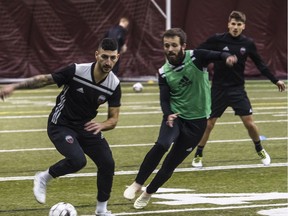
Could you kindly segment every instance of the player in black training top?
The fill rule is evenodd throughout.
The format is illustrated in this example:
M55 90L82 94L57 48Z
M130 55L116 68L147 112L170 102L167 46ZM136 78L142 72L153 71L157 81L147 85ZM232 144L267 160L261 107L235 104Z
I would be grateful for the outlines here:
M126 39L128 31L129 21L129 19L125 17L121 17L118 24L110 28L106 33L104 37L107 37L116 39L118 43L118 50L119 54L122 54L126 52L127 50ZM121 59L119 59L112 69L113 73L117 75L119 70L120 60Z
M212 99L211 115L205 132L199 144L194 158L192 162L192 166L197 167L202 167L203 149L208 140L210 134L218 118L221 117L228 106L232 107L236 115L239 115L251 138L255 145L256 151L260 157L263 164L268 166L270 163L270 157L261 144L258 129L253 120L252 113L252 107L244 87L245 82L244 77L245 64L248 56L252 59L259 71L276 85L281 92L285 90L285 86L284 82L277 79L270 72L268 68L257 52L256 47L253 40L243 35L242 32L245 28L246 17L244 13L237 11L232 11L229 17L228 24L228 32L214 35L198 47L198 49L205 49L219 51L226 51L236 56L238 60L236 64L231 67L227 67L222 61L214 62L214 73L212 81L211 95Z
M121 92L120 81L111 70L119 58L117 40L105 37L101 42L95 54L96 62L80 64L73 64L59 71L52 74L34 76L26 81L4 86L0 91L0 98L4 98L12 94L13 90L20 89L38 88L57 83L58 87L64 86L57 98L56 103L48 119L48 135L58 152L62 154L65 158L51 166L45 171L35 174L33 191L36 199L39 203L45 203L46 199L46 185L52 179L68 174L77 172L86 165L87 161L85 155L89 156L96 165L98 169L97 176L97 185L98 191L97 198L96 215L107 216L113 216L113 214L107 210L107 204L110 197L114 172L114 162L111 151L107 142L102 133L104 131L114 129L117 123L120 107ZM107 101L108 105L108 112L107 119L102 122L97 122L93 120L96 116L98 107Z

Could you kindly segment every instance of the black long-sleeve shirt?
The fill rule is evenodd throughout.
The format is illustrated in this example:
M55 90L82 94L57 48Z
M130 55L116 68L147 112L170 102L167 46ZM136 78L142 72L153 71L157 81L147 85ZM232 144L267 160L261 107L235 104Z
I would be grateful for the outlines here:
M243 35L239 35L238 37L233 37L227 32L225 33L217 34L211 37L205 42L200 45L197 49L205 49L219 51L226 51L232 54L237 56L238 60L237 64L232 67L228 67L225 63L220 61L214 62L214 73L212 82L212 86L219 87L244 87L245 82L245 78L244 73L247 57L250 57L260 72L275 84L278 81L270 71L258 53L255 45L252 39L247 37Z

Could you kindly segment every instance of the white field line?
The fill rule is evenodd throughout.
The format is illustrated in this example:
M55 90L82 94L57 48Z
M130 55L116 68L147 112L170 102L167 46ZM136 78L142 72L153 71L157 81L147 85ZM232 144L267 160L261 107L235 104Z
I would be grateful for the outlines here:
M0 150L0 153L20 152L41 151L46 151L57 150L53 147L49 147L51 148L36 148L18 149L4 149ZM237 139L235 140L209 140L208 143L236 143L247 142L251 142L251 139ZM126 144L114 145L110 145L111 148L117 148L132 147L136 147L151 146L155 144L153 143L145 143L143 144ZM287 140L288 142L288 137L274 137L272 138L266 138L266 141L276 141Z
M0 119L23 119L42 118L48 118L49 114L45 114L43 115L24 115L6 116L0 116ZM162 114L162 111L160 110L156 111L152 111L138 112L121 112L121 115L140 115L138 114L145 115L158 114ZM269 112L262 112L252 113L255 115L264 115L283 116L287 116L287 111L283 110L285 111ZM99 113L97 115L101 116L105 116L108 114L104 113ZM226 113L234 113L234 111L232 110L227 110ZM283 109L286 108L288 107L283 107ZM272 108L270 109L274 109L276 108ZM151 108L150 106L149 108Z
M21 100L34 99L51 99L55 100L56 99L56 95L45 95L41 96L14 96L7 99L7 101ZM269 101L274 100L285 100L288 98L286 97L272 97L274 98L268 97L250 97L249 99L252 101L269 100ZM124 93L123 96L130 95L134 96L138 96L144 94L142 95L147 95L151 96L152 95L156 96L160 94L158 93L142 93L138 95L129 93ZM155 100L157 101L143 102L136 102L138 103L159 103L159 100ZM134 104L135 102L126 102L122 104L127 104L132 103ZM57 94L59 92L58 90Z
M174 209L159 210L151 211L144 211L130 212L126 212L116 213L115 216L137 215L156 214L165 214L169 213L186 212L205 211L215 211L220 210L239 209L259 208L276 207L287 206L288 204L288 203L278 203L276 204L255 205L245 205L229 206L221 207L201 208L194 208ZM94 215L80 215L83 216L96 216Z
M206 167L200 168L202 169L196 168L177 168L176 167L175 172L186 172L199 171L224 170L245 169L260 168L281 167L287 167L288 163L272 163L268 166L264 166L263 164L258 164L238 165L218 166ZM0 182L13 181L33 180L35 176L16 176L12 177L0 177ZM69 174L64 176L59 177L62 178L67 178L88 177L94 177L98 174L94 173L77 173L73 174ZM138 170L131 170L129 171L117 171L116 170L115 175L119 176L126 175L136 175L138 172ZM159 169L155 169L153 173L157 173Z
M115 216L125 216L134 215L159 214L175 213L179 212L183 212L208 211L226 210L233 209L240 209L259 208L275 207L279 207L283 206L287 207L288 203L279 203L277 204L272 204L246 205L229 206L221 207L201 208L192 208L176 209L162 210L146 211L128 212L116 213ZM82 216L96 216L94 215L79 215Z
M46 132L46 129L22 129L18 130L0 130L0 134L7 133L20 133L37 132ZM116 129L126 129L143 128L151 128L155 127L159 128L161 126L158 124L156 125L139 125L121 126L117 126ZM254 122L258 124L263 123L273 123L288 122L288 119L283 119L281 120L262 120L256 121ZM237 122L217 122L216 125L227 125L244 124L240 121L235 121Z

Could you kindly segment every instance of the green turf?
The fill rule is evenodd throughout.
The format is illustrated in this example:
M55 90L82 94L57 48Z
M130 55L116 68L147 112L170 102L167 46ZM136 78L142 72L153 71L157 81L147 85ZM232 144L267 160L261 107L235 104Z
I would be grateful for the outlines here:
M3 177L31 177L38 171L44 170L62 157L54 148L46 134L47 117L55 101L55 97L60 91L55 85L43 89L18 91L5 101L0 103L0 180L0 215L22 216L47 215L51 206L60 201L70 202L77 208L79 215L92 215L95 210L96 194L96 177L59 178L50 183L47 192L47 203L43 205L38 204L33 197L32 188L32 180L15 180L11 181L3 180ZM121 215L125 212L130 214L140 212L132 208L134 203L121 198L126 185L133 181L135 174L117 174L123 171L137 171L145 155L156 140L162 115L159 103L158 85L144 83L144 92L135 94L132 90L132 83L122 83L123 94L121 111L118 126L115 130L103 132L111 146L116 164L116 173L114 180L113 189L109 203L109 209ZM277 166L253 168L204 170L183 172L176 172L163 188L174 188L189 189L193 192L179 192L174 195L185 193L200 194L264 193L277 192L287 193L287 164L283 166ZM276 87L268 81L247 81L246 88L254 110L254 119L262 135L268 139L263 141L263 145L272 158L272 164L287 163L287 92L279 93ZM223 117L219 119L204 152L204 167L257 165L261 163L250 140L246 130L238 117L234 115L232 109L227 109ZM229 216L256 215L259 210L276 208L269 205L286 204L288 199L257 200L250 203L242 204L220 205L208 203L183 205L167 205L153 203L163 201L162 199L152 198L151 203L142 212L156 211L157 212L143 215L185 216L190 215L212 216L217 215ZM88 159L88 165L78 173L95 173L96 169L92 161ZM194 152L178 167L182 168L191 168L191 162ZM106 104L99 111L98 122L106 118ZM236 206L240 207L246 205L248 208L230 209ZM179 212L186 208L196 211ZM168 210L177 210L173 213L165 212ZM162 209L163 213L156 213Z

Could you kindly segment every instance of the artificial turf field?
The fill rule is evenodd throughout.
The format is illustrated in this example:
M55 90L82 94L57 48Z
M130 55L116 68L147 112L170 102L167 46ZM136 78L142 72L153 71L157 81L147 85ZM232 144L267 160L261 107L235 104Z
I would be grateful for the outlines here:
M272 159L272 164L268 167L264 167L257 155L245 129L239 118L235 116L229 107L225 113L217 122L204 152L204 169L197 169L190 167L194 152L181 164L172 177L152 198L148 206L141 210L134 210L132 201L125 200L122 196L126 186L132 183L139 166L147 152L156 140L160 123L162 116L159 104L158 84L143 83L145 89L140 93L134 93L132 89L133 83L122 83L122 104L119 122L116 129L104 133L111 146L116 164L116 169L111 197L108 208L117 215L199 216L218 216L288 215L287 166L287 91L279 93L277 87L268 81L246 81L246 88L254 110L254 119L264 139L262 143ZM42 89L17 91L4 102L0 103L0 215L26 216L47 215L51 206L60 201L69 202L75 206L79 215L94 215L96 199L96 188L95 177L96 169L90 158L86 167L76 174L57 179L50 182L47 189L47 202L42 206L35 201L32 191L33 179L35 172L44 170L62 157L54 148L47 136L46 131L47 116L55 102L55 98L60 90L55 86L50 86ZM101 121L106 118L107 106L103 105L100 109L96 120Z

